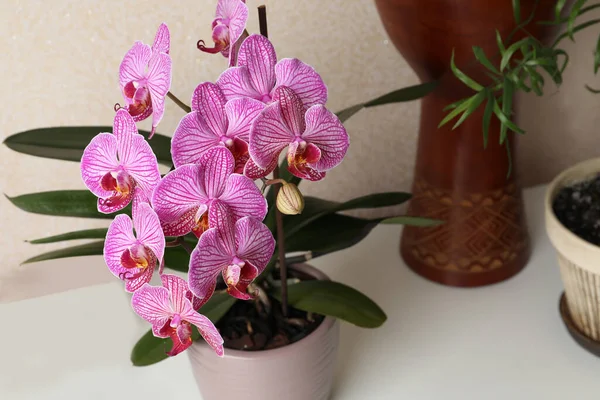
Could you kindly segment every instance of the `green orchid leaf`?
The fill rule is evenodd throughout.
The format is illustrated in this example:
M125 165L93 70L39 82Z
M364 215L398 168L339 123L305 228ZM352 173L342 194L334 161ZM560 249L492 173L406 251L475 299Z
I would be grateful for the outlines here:
M307 280L288 286L288 302L290 306L305 311L334 317L364 328L378 328L386 321L387 317L383 310L371 299L357 290L338 282L322 280ZM272 290L271 295L280 300L280 294L278 290Z
M317 219L307 225L302 229L286 239L286 252L305 251L311 251L314 253L329 253L350 247L361 241L381 220L368 220L337 214L329 214Z
M472 89L476 91L481 91L483 88L483 86L476 82L456 67L454 60L454 51L453 49L450 66L453 73L456 77L466 85Z
M437 87L438 83L437 81L432 81L396 90L364 103L351 106L336 113L336 114L342 123L362 109L387 104L412 101L419 99L427 95Z
M112 132L112 127L108 126L77 126L73 127L56 127L35 129L13 134L4 140L5 145L15 151L33 156L54 159L80 162L85 147L89 144L92 138L101 132ZM159 162L166 165L171 165L170 142L171 138L160 134L155 134L149 143L157 157ZM139 132L148 138L149 132L145 131Z
M48 260L75 257L97 255L103 255L104 240L76 246L50 251L28 259L22 262L22 264L26 264L31 263Z
M301 214L292 216L284 216L284 229L287 238L291 236L313 221L326 215L342 211L370 208L378 208L399 205L409 200L412 196L408 193L400 192L386 192L373 194L356 198L342 203L325 200L309 196L305 196L305 208Z
M382 224L396 224L408 226L425 227L433 227L438 226L444 223L444 221L422 217L408 216L398 216L385 219L380 222Z
M151 330L150 330L140 338L133 348L130 358L134 366L146 366L154 364L168 358L167 352L171 349L172 343L170 338L158 338L154 336ZM207 317L215 324L220 320L235 303L237 300L227 293L217 292L211 298L199 311L199 312ZM195 327L192 331L192 341L203 340Z
M27 212L46 215L86 218L112 219L117 214L104 214L97 211L97 198L90 192L86 190L61 190L26 194L13 197L6 196L15 206ZM131 205L117 213L126 213L131 216Z
M184 272L188 272L190 260L190 256L186 250L180 246L175 247L167 247L165 250L165 254L164 259L165 263L165 267L177 271Z
M108 228L100 228L96 229L92 229L76 231L66 233L43 238L28 241L29 243L34 244L43 244L74 240L87 239L105 239L107 232Z

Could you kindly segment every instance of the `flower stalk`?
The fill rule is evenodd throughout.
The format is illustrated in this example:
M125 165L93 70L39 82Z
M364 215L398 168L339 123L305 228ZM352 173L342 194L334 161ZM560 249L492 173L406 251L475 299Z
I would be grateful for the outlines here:
M278 262L280 271L281 287L281 301L282 313L284 317L288 317L287 284L287 267L285 257L285 237L283 225L283 215L277 207L275 211L278 258ZM268 38L267 18L265 5L258 6L259 29L261 35ZM273 171L273 181L277 181L280 179L279 174L279 169L277 166ZM275 191L275 198L277 198L281 187L276 184L273 188Z
M183 110L187 113L189 113L191 112L191 108L180 100L179 98L175 96L172 92L168 91L167 94L168 97Z

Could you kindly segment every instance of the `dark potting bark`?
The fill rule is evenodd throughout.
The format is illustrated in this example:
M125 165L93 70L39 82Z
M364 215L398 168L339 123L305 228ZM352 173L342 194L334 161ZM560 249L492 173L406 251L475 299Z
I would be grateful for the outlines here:
M567 229L583 239L595 245L600 246L600 175L592 179L580 182L570 186L564 187L557 194L553 201L553 210L557 218Z
M252 351L273 349L291 344L298 341L312 333L321 323L325 317L321 315L310 313L288 306L288 316L284 317L281 310L281 302L269 295L267 305L258 298L247 301L237 301L227 313L220 319L216 325L224 340L224 347L230 349ZM288 270L291 279L297 279L303 281L316 279L315 277L295 269ZM271 288L268 280L263 280L260 284L263 291L267 294ZM273 278L280 279L277 270ZM224 282L220 284L225 288Z
M272 297L269 297L270 309L266 309L263 303L257 300L251 301L238 301L216 325L224 340L224 346L230 349L251 351L272 349L288 345L298 341L313 332L325 318L320 315L310 314L292 307L288 307L288 317L284 318L281 312L281 303Z
M507 177L509 158L505 144L499 144L499 123L494 117L490 126L488 147L484 150L482 134L483 106L475 112L460 126L452 131L452 122L438 129L440 122L446 114L445 107L459 99L472 96L474 92L455 78L449 69L452 52L458 67L484 86L491 82L484 70L475 60L471 46L479 45L494 62L498 61L498 49L495 37L496 28L505 39L515 27L511 0L438 0L434 1L412 0L376 0L377 9L390 39L422 82L439 81L437 88L421 100L421 115L410 214L444 220L444 224L431 228L404 227L400 252L407 265L421 276L444 284L458 286L481 286L507 279L521 270L528 260L530 249L517 170ZM535 20L550 18L554 0L520 0L522 19L529 16L537 4L536 18L526 28L536 37L544 33ZM514 134L508 133L509 150L515 159ZM521 30L511 38L518 41L525 34Z

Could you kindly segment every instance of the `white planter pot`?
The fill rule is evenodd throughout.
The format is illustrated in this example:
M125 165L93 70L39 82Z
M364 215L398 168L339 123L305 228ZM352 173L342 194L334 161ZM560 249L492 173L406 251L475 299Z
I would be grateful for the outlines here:
M301 340L290 345L275 349L259 351L245 351L225 349L225 357L219 358L209 346L200 340L194 343L187 351L195 378L204 400L240 399L249 400L325 400L329 398L331 390L337 350L339 342L339 322L334 318L326 317L316 330ZM328 279L323 273L307 265L294 266L300 271L307 273L319 279Z
M600 342L600 248L580 238L570 231L559 222L552 209L552 202L561 188L595 177L600 171L600 158L580 163L564 171L553 180L546 193L545 206L546 228L550 239L557 252L561 275L565 287L566 301L571 319L578 329L590 339Z

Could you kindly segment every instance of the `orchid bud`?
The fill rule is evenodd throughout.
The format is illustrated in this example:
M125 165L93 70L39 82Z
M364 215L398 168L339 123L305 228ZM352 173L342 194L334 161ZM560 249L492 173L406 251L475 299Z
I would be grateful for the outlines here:
M289 215L295 215L299 214L303 211L304 207L304 199L302 194L298 188L295 184L286 182L280 189L278 194L276 203L278 210L284 214Z

